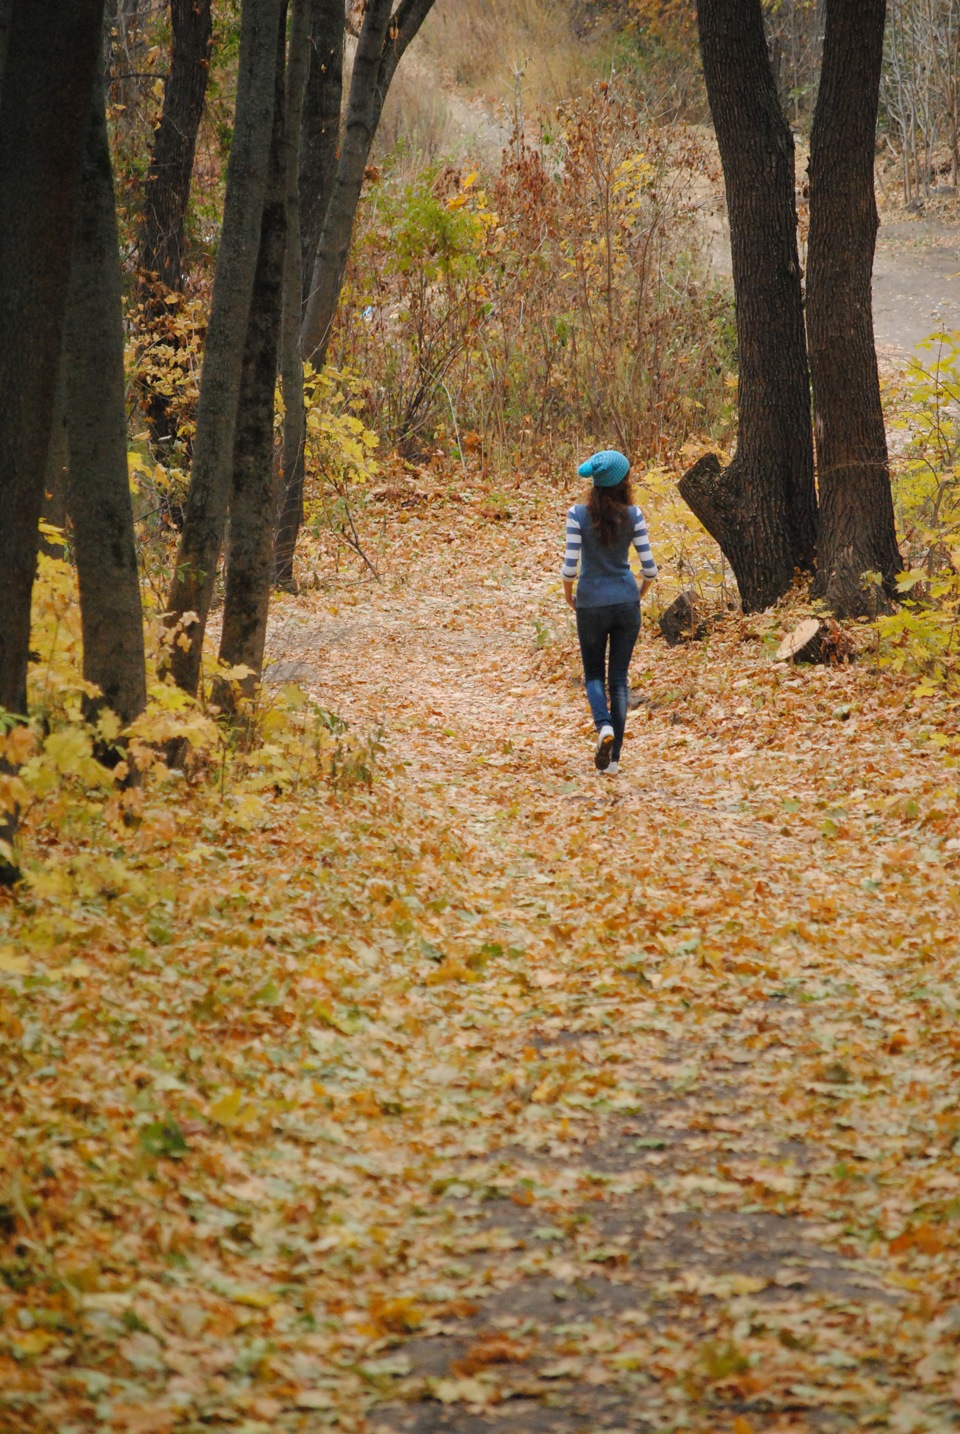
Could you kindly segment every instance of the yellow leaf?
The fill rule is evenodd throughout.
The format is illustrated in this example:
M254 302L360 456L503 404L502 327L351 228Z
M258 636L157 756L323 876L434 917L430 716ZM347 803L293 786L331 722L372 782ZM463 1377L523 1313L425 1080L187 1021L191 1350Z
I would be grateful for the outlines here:
M92 747L89 737L77 728L67 728L61 731L50 733L44 744L44 755L62 775L76 775L85 761L91 755Z
M41 1328L37 1328L28 1331L18 1332L11 1336L11 1342L17 1352L24 1356L35 1356L44 1354L49 1348L57 1342L57 1337L50 1332Z
M233 1303L253 1308L267 1309L276 1303L276 1296L268 1291L251 1287L238 1289L232 1293L231 1298Z
M258 1119L259 1111L255 1103L248 1101L241 1091L235 1089L227 1092L209 1107L210 1118L227 1129L243 1128L251 1125Z
M25 974L29 968L29 960L26 956L18 955L10 947L0 948L0 973L14 975Z
M56 544L62 547L66 546L66 539L61 529L45 521L41 521L38 525L38 529L41 535L46 539L48 543Z
M97 730L105 742L114 742L120 733L122 725L118 716L112 709L106 708L100 713L97 725Z

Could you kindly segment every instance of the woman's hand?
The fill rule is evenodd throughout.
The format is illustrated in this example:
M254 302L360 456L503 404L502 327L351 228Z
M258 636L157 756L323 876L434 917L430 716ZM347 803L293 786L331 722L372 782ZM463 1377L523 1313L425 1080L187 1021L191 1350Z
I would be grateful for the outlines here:
M644 577L642 579L639 594L640 598L643 598L653 583L654 579Z
M564 598L568 606L575 611L575 603L574 596L573 581L568 579L563 579Z

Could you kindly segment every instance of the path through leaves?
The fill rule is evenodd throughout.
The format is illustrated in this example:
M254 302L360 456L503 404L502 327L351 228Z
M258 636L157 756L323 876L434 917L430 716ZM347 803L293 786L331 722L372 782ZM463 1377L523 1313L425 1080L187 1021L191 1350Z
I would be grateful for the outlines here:
M318 591L279 609L273 641L277 676L296 675L359 730L382 727L385 754L372 792L279 799L249 823L194 814L189 799L147 813L114 890L90 877L0 908L0 1026L5 1097L0 1118L0 1428L14 1430L456 1430L937 1431L956 1426L960 1385L958 1002L956 713L921 705L867 660L849 669L792 671L771 658L787 616L726 620L708 644L669 652L647 631L633 669L637 695L620 779L599 778L556 572L562 501L542 516L518 498L513 522L437 501L428 518L392 511L380 582Z

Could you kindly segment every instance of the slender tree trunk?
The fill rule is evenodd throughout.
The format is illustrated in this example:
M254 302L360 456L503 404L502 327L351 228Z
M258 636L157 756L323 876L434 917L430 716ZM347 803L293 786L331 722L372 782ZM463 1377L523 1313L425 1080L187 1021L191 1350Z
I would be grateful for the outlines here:
M392 77L406 48L431 9L434 0L402 0L394 14L391 0L367 0L352 72L346 120L338 164L320 234L303 324L303 353L318 369L324 362L348 253L366 165Z
M730 227L739 357L739 430L736 456L724 472L714 458L702 460L680 481L680 494L719 544L734 570L745 612L765 608L788 590L796 569L812 569L816 537L816 503L799 259L797 250L793 139L778 102L766 50L760 0L698 0L698 20L705 81L723 166Z
M208 82L212 36L211 0L170 0L172 47L169 76L165 86L163 106L144 188L144 208L139 240L138 266L142 277L153 276L167 290L182 292L185 224L198 134Z
M813 390L821 520L816 591L841 616L868 615L876 610L877 589L861 581L864 571L880 572L888 596L895 592L895 575L902 567L897 543L874 339L871 296L872 267L878 222L874 190L875 138L886 0L828 0L822 71L811 140L807 310L807 325Z
M203 640L223 537L232 477L234 439L246 333L258 253L273 120L275 59L281 0L243 0L235 130L228 168L223 225L202 371L192 469L176 571L169 598L166 625L175 634L170 649L170 668L178 685L189 693L197 693Z
M302 256L301 291L308 291L337 164L340 136L343 83L344 42L346 27L344 0L310 0L310 36L309 67L303 101L301 139L299 147L300 237Z
M67 6L52 6L45 0L19 0L10 13L0 97L0 474L0 708L25 715L32 589L38 548L38 529L59 366L77 194L93 78L97 62L104 0L75 0ZM18 812L0 809L0 884L10 884L18 875L12 852Z
M286 241L287 164L284 108L285 26L282 22L277 45L274 113L269 176L263 209L258 260L244 348L243 367L234 453L223 624L219 656L224 663L250 667L252 675L240 682L243 689L251 695L260 680L273 575L275 517L277 504L274 462L274 406ZM222 706L232 706L230 686L224 683L215 695Z
M166 297L183 292L185 229L197 139L208 82L212 41L211 0L171 0L172 51L162 110L144 187L143 211L138 239L138 296L141 304L145 343L165 342L176 348L181 344ZM141 399L154 444L169 444L177 435L169 395L153 383L144 382Z
M72 524L80 595L84 677L100 689L104 703L127 724L147 705L142 611L127 462L121 267L113 179L105 113L105 96L99 74L95 84L79 196L65 334L67 427L69 438L69 474L67 505Z
M294 584L294 552L303 514L305 415L300 327L302 314L302 277L300 216L301 168L300 161L305 82L308 58L312 66L309 0L294 0L290 34L285 101L286 163L286 209L287 243L285 252L280 365L284 410L280 484L280 509L276 535L274 581L277 586L292 588ZM342 0L336 0L337 10L343 18Z

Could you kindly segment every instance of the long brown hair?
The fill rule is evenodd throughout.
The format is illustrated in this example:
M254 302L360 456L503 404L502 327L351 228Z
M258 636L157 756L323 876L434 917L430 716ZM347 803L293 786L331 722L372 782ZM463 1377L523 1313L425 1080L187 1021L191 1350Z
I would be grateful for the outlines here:
M633 497L629 474L619 484L609 487L592 487L586 504L593 527L602 546L610 547L621 537L630 521L629 509L633 503Z

